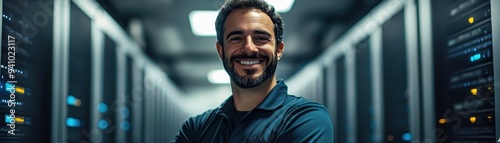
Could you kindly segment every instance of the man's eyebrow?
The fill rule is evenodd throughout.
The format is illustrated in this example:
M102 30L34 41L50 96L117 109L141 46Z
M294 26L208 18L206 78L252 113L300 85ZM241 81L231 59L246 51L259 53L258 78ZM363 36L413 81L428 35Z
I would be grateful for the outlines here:
M254 34L261 34L271 37L271 34L269 32L262 30L256 30L255 29Z
M233 31L229 33L226 37L226 39L233 35L243 34L243 31Z

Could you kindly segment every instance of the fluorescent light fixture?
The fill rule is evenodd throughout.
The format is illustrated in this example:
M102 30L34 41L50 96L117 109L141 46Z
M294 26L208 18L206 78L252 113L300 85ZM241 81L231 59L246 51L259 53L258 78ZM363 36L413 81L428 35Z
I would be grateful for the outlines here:
M288 12L291 8L292 7L295 0L264 0L271 5L273 5L276 11L282 13Z
M218 11L199 10L195 10L190 12L189 15L190 22L192 31L194 35L199 36L215 36L216 34L215 25L215 21L218 14Z
M226 84L230 83L230 78L226 71L222 69L218 69L220 70L212 70L208 73L207 77L210 83L217 84Z
M192 31L194 35L199 36L214 36L216 35L215 26L215 21L218 14L218 11L214 10L194 10L196 11L191 11L189 14L189 18ZM276 11L280 13L284 13L289 11L292 7L295 0L265 0L265 1L274 6Z

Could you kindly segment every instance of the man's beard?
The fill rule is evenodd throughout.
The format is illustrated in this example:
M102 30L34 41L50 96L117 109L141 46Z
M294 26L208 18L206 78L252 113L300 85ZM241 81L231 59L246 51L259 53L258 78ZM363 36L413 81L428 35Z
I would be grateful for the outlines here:
M276 51L272 59L265 55L260 54L260 55L256 54L250 55L248 56L244 54L236 55L230 57L232 58L228 59L227 58L224 52L223 53L223 62L224 68L230 77L231 79L238 87L243 88L251 88L259 85L274 75L275 72L277 67L278 61ZM234 68L234 60L239 59L256 59L258 58L263 58L267 61L271 60L267 66L265 68L263 73L259 76L255 78L254 79L252 75L257 71L253 70L244 70L244 71L246 75L241 76L239 75L238 74ZM231 66L230 64L232 64L232 68Z

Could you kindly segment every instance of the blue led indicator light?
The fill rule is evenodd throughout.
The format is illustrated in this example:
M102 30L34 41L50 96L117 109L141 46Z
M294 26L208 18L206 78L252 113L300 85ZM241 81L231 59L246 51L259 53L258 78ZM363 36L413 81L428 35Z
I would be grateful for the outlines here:
M67 97L67 104L70 105L75 105L76 99L74 96L70 95L68 96Z
M10 123L11 118L10 115L5 115L5 123Z
M120 126L122 130L127 131L130 129L130 123L128 121L125 121L121 122Z
M470 62L473 62L479 60L481 58L481 54L476 54L470 57Z
M98 126L100 129L106 129L108 126L108 122L105 120L101 119L100 121L99 119Z
M412 137L410 133L405 133L402 135L402 139L405 141L411 141Z
M80 120L75 118L69 117L66 119L66 125L69 127L79 127L80 125Z
M15 87L15 86L11 84L6 82L5 85L6 89L5 87L5 91L10 92L11 89L14 89L12 87L16 88Z
M107 105L104 103L100 103L99 106L99 110L101 113L105 113L107 110Z

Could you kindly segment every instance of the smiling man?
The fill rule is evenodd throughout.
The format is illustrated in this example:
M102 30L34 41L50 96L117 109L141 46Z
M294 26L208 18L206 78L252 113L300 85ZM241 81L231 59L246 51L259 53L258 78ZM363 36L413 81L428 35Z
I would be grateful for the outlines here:
M275 72L279 61L282 56L285 45L283 41L283 23L280 15L276 13L273 7L261 0L227 0L220 11L215 24L217 33L216 49L225 69L231 78L231 87L233 95L218 107L207 111L197 116L189 118L182 126L176 137L176 142L189 142L193 143L204 142L216 142L220 143L229 142L284 142L288 143L297 142L319 142L324 143L333 142L333 127L327 111L324 106L306 99L288 94L286 85L283 80L276 80Z

